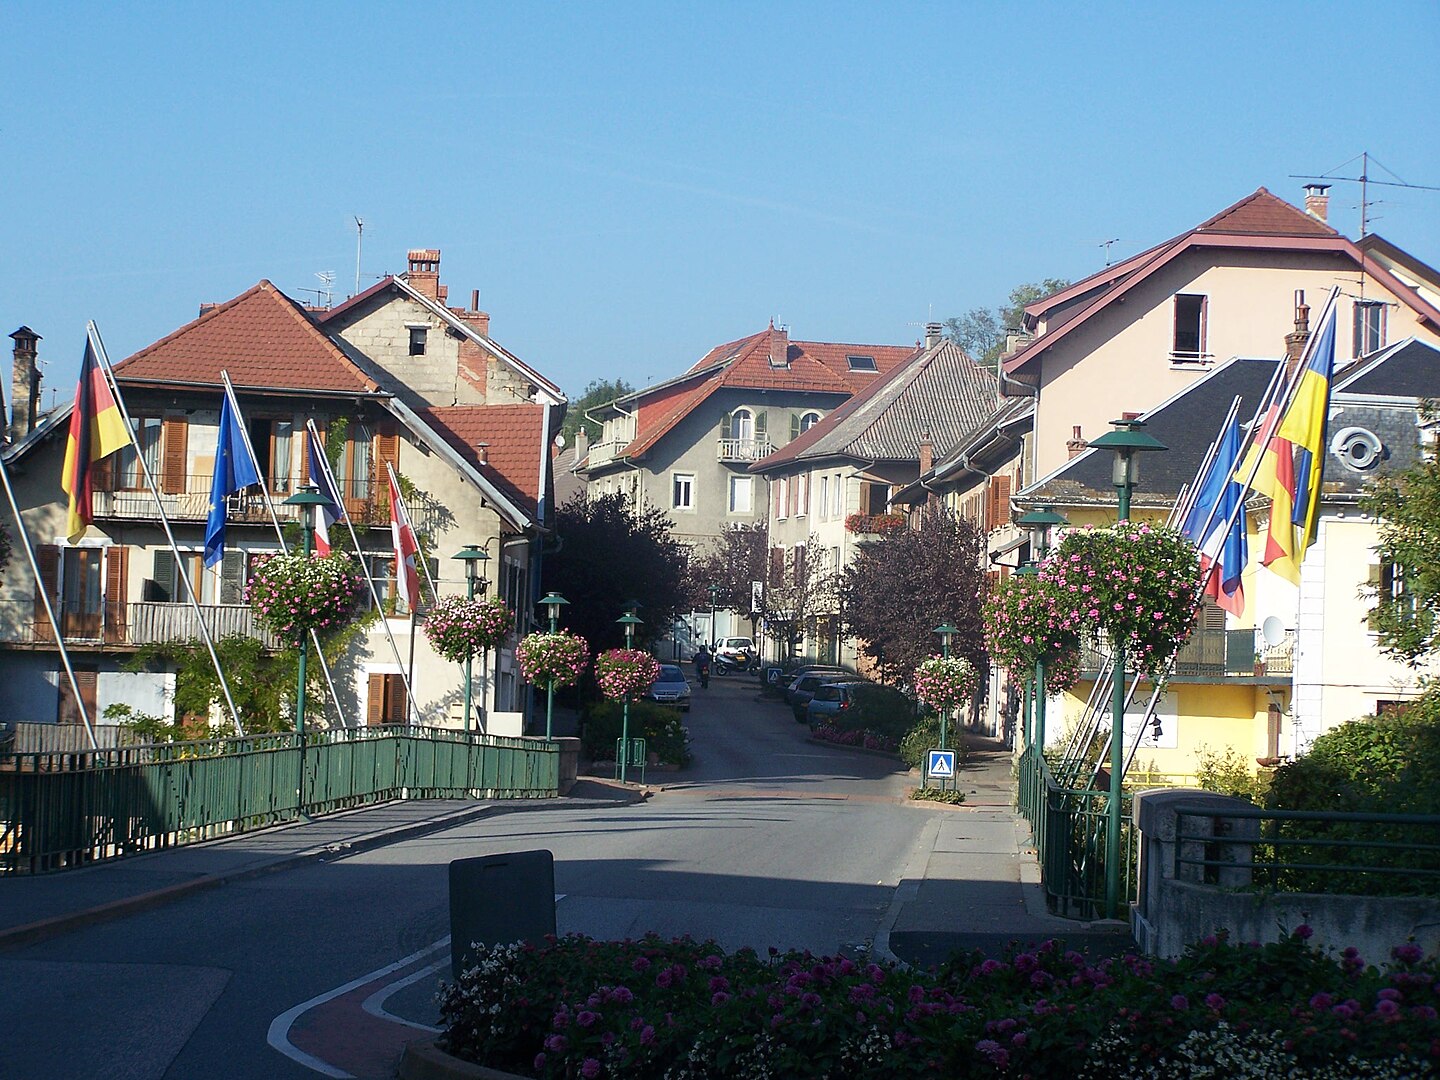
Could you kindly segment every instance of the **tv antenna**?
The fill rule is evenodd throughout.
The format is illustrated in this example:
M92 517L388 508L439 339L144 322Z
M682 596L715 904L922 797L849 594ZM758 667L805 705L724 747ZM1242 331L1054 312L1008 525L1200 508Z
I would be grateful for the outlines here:
M357 247L355 273L354 295L358 295L360 291L361 261L363 242L363 232L364 224L363 219L358 216L354 216L354 220L357 230Z
M328 309L333 303L333 288L336 274L332 271L315 272L315 276L321 283L319 288L302 288L297 291L315 294L318 302L321 306Z
M1368 223L1367 210L1372 204L1368 198L1368 186L1372 184L1394 187L1430 191L1440 191L1440 186L1413 184L1406 182L1366 151L1324 174L1318 175L1290 174L1290 177L1314 181L1345 182L1359 183L1361 188L1360 211L1360 237L1367 235ZM1381 180L1369 175L1371 162L1386 172L1394 180ZM1360 171L1357 177L1333 175L1353 164L1360 161Z
M1114 244L1118 243L1120 238L1113 238L1100 242L1097 246L1103 249L1105 254L1105 268L1112 266L1111 248Z

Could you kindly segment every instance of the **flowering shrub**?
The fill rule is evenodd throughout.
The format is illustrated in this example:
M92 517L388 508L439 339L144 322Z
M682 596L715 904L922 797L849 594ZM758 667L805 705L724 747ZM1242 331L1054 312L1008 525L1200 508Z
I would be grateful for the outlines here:
M633 649L610 649L600 654L595 661L595 676L602 693L609 698L618 699L640 693L660 676L660 664L649 652Z
M558 631L554 633L539 632L528 635L518 643L516 653L524 679L533 685L545 686L553 683L557 687L573 685L583 673L589 661L589 645L583 637L566 631Z
M1062 604L1056 586L1043 574L1015 574L1001 580L986 598L983 611L986 641L993 663L1008 670L1015 680L1029 680L1037 660L1043 657L1047 663L1047 687L1056 692L1066 690L1078 679L1080 633L1071 604Z
M1124 520L1104 529L1089 528L1070 532L1040 568L1038 576L1054 598L1054 616L1063 625L1104 631L1111 640L1125 643L1129 666L1157 679L1192 629L1200 577L1198 552L1192 543L1173 529Z
M1429 1075L1440 1058L1436 1005L1440 964L1413 946L1400 946L1386 969L1369 966L1353 952L1334 959L1306 946L1303 927L1284 942L1242 947L1212 936L1173 963L1135 956L1094 961L1049 942L999 959L962 958L937 973L795 952L762 956L746 948L726 956L715 944L687 939L599 942L572 935L542 945L476 946L473 965L442 993L443 1047L458 1057L533 1077L646 1080L757 1080L762 1077L1073 1077L1136 1080L1141 1077L1399 1077Z
M894 752L898 747L900 741L871 731L860 729L845 729L821 722L811 727L811 736L817 739L840 745L862 747L867 749Z
M244 598L259 621L278 636L296 644L313 629L322 634L340 629L352 622L358 614L365 583L355 563L348 555L339 553L324 557L308 557L302 554L278 554L257 561L246 587Z
M968 702L975 690L978 677L975 667L969 660L959 657L944 658L931 656L916 667L913 684L916 696L923 702L939 712L948 714Z
M436 599L426 615L424 625L426 635L435 651L446 660L459 663L501 643L514 625L514 615L500 598L469 598L457 595L446 595Z

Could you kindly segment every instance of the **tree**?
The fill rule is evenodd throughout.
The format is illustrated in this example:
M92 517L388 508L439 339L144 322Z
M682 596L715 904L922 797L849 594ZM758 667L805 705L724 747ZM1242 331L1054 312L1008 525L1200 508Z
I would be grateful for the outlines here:
M790 657L809 629L814 629L825 615L836 614L838 602L836 591L837 575L815 535L811 534L804 545L797 545L788 550L779 547L771 548L760 599L760 612L765 632L779 647L783 657Z
M1379 518L1377 551L1380 561L1378 579L1369 584L1378 601L1370 616L1384 652L1416 667L1440 648L1440 628L1435 617L1440 607L1440 460L1432 456L1420 461L1398 475L1380 477L1371 484L1361 504L1362 510Z
M738 524L725 527L719 536L713 538L709 549L691 562L687 576L687 593L691 610L707 609L712 603L711 586L717 589L712 599L717 607L750 614L753 638L760 613L754 609L754 582L765 582L767 570L768 538L766 525L759 523L754 525Z
M921 510L918 527L897 529L859 545L855 557L842 574L838 588L847 632L859 640L861 651L877 663L883 680L908 683L918 663L941 650L933 629L947 622L959 631L951 638L951 655L969 659L983 675L987 668L981 610L984 585L980 563L984 539L975 527L936 503Z
M1018 285L1010 291L1007 303L995 309L974 308L960 316L947 319L945 323L947 335L964 349L966 353L978 362L993 363L1005 350L1007 330L1020 328L1023 324L1024 308L1029 304L1068 286L1069 282L1063 279L1047 278L1039 282Z
M569 403L561 430L568 443L572 442L583 424L592 440L599 437L601 429L593 422L586 419L585 410L608 402L633 392L635 388L623 379L609 380L596 379L589 383L579 397Z
M625 602L636 599L641 605L636 614L644 621L636 633L637 641L653 641L670 633L675 615L687 605L685 547L672 537L673 521L656 507L636 513L625 495L614 493L591 498L581 491L557 510L555 528L561 542L559 551L546 557L543 570L545 590L559 592L570 604L564 611L565 626L585 637L595 652L624 644L623 628L614 621L624 613Z

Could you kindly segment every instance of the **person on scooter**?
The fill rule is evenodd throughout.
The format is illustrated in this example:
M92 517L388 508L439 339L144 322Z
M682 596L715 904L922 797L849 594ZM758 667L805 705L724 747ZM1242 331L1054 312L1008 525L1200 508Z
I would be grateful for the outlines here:
M706 646L702 643L694 658L695 668L702 688L708 688L711 655Z

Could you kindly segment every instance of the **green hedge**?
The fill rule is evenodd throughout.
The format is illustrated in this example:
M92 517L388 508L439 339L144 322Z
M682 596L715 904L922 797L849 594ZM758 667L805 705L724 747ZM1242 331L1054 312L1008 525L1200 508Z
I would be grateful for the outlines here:
M662 763L685 766L692 760L688 746L688 736L678 713L674 708L647 701L631 702L629 713L629 737L647 739L647 750L657 754ZM606 701L592 707L582 726L582 747L592 760L613 760L616 740L622 736L622 708L621 703Z
M863 730L896 741L900 741L915 723L915 707L911 699L899 691L881 684L861 683L851 685L852 702L850 707L837 713L829 722L839 730Z

